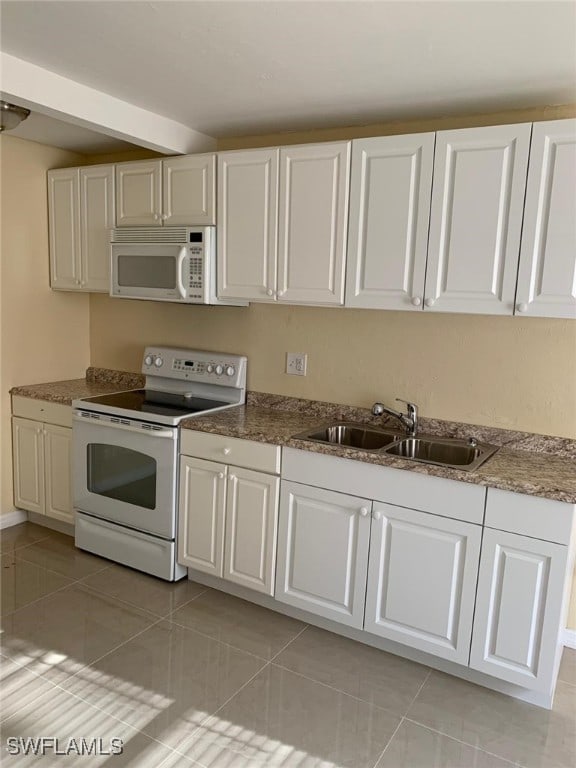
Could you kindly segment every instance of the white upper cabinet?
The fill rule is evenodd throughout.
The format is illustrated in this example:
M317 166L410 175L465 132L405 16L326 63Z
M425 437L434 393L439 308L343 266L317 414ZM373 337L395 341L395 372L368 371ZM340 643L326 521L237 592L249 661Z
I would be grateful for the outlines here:
M86 290L108 292L110 288L110 231L114 226L115 221L114 190L114 169L112 165L79 168L79 176L81 239L80 259L81 265L81 287Z
M425 290L425 307L434 311L512 315L514 305L531 124L506 125L438 132L436 139L428 256Z
M576 119L535 123L533 127L521 251L516 299L516 313L538 316L576 318Z
M281 148L280 154L279 233L277 299L289 303L340 305L344 303L344 286L350 159L350 141Z
M435 133L427 133L353 140L347 265L346 306L381 309L421 309L423 302L427 252Z
M165 226L212 225L216 224L215 154L204 154L179 157L162 160L163 192L163 210L162 221Z
M116 165L116 180L117 202L116 225L120 227L151 226L195 226L215 224L215 154L176 157L163 160L121 163Z
M81 168L61 169L48 172L48 183L50 266L51 285L53 289L109 292L110 230L114 225L114 168L111 164Z
M267 149L222 153L218 154L218 212L217 235L217 277L219 298L235 298L255 300L274 300L276 288L278 181L279 149Z
M116 164L116 184L117 204L116 223L117 227L128 226L162 226L162 172L161 161L147 161Z
M78 168L48 171L49 244L50 258L50 280L52 288L75 290L80 288L80 218L78 192L79 187Z

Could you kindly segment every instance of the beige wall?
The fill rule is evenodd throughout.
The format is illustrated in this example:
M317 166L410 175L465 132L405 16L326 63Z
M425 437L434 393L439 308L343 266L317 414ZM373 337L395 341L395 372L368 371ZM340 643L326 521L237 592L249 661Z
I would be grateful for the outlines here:
M89 361L89 297L85 295L53 291L49 287L47 197L46 173L47 169L82 164L83 156L10 136L1 136L0 141L0 188L1 192L0 287L0 513L10 512L13 506L9 389L14 385L79 377L83 376Z

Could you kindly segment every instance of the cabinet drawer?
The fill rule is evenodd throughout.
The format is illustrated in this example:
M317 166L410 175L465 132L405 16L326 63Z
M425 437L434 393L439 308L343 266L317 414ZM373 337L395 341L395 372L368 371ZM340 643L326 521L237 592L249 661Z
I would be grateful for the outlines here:
M497 489L488 488L485 525L490 528L506 531L566 545L570 543L573 521L576 510L576 505Z
M280 470L280 447L268 444L200 432L184 429L181 434L181 453L187 455L261 471L269 473L278 474Z
M12 396L12 415L65 427L72 427L72 410L71 406L40 400L18 396Z

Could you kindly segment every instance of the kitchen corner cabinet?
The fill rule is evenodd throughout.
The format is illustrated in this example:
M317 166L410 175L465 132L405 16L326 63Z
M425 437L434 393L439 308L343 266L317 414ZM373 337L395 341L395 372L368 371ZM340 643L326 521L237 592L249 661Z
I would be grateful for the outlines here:
M531 124L517 124L437 132L436 139L425 294L425 308L432 311L513 315L531 129Z
M50 281L52 289L109 292L110 230L114 225L114 167L109 165L83 167L48 171L49 246L50 254Z
M374 501L364 628L371 633L464 665L468 662L482 533L482 526Z
M275 596L277 600L352 627L363 628L364 605L370 534L370 500L283 480L281 492L276 589Z
M72 437L71 420L72 416L70 407L14 397L12 425L14 486L14 503L17 508L33 512L68 523L74 523L71 493L71 441Z
M422 308L426 267L435 133L426 133L353 140L352 145L352 158L347 266L346 306L364 308L418 310Z
M165 226L198 226L215 224L215 153L174 157L161 160L120 163L115 166L117 196L116 227Z
M218 227L218 297L315 305L342 305L344 300L344 277L349 189L350 141L271 149L219 153L218 205L220 213Z
M517 288L515 313L528 316L576 318L576 119L534 123L533 127Z
M178 562L192 569L224 578L229 581L269 595L274 593L278 507L279 479L277 475L212 460L217 457L229 457L232 462L279 472L279 451L277 447L187 431L182 437L182 451L202 456L198 458L185 455L181 456Z

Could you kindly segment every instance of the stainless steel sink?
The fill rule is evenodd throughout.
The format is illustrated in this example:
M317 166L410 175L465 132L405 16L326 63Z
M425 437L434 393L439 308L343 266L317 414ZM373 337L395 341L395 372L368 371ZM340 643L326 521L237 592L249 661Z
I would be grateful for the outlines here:
M454 438L438 438L428 435L422 435L418 437L407 437L375 427L343 422L331 424L293 436L298 439L337 445L360 450L382 453L418 462L433 464L450 468L471 471L476 469L499 449L495 446L476 442L472 437L468 441Z
M363 450L376 451L400 439L399 435L375 428L345 423L337 423L313 431L300 434L294 437L301 439L340 445Z
M434 464L457 469L472 470L477 468L492 455L499 448L485 444L479 444L473 439L468 441L451 438L442 439L423 436L403 439L387 450L388 454L421 462Z

